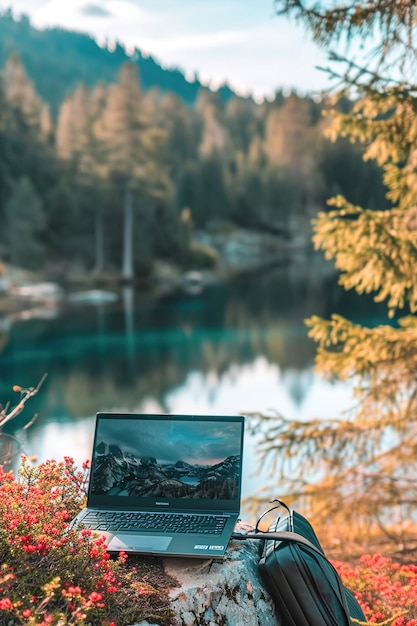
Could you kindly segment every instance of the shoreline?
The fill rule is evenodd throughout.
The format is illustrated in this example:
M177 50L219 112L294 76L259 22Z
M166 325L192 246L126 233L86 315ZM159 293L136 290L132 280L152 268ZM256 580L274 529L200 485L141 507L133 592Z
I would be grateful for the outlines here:
M228 235L203 233L196 240L213 250L217 259L213 267L181 267L175 263L155 258L151 274L145 277L137 277L132 282L124 281L118 272L104 272L99 275L93 272L70 268L65 272L55 273L49 269L37 272L2 264L3 271L0 277L0 317L29 317L41 308L41 317L54 316L53 312L76 301L80 304L107 304L120 298L124 288L129 287L152 299L158 298L180 291L196 295L210 285L228 282L239 276L255 272L263 273L280 266L289 266L297 271L305 271L305 267L314 264L319 275L335 273L333 264L324 260L323 255L312 248L311 241L305 237L285 241L280 237L254 231L237 229Z

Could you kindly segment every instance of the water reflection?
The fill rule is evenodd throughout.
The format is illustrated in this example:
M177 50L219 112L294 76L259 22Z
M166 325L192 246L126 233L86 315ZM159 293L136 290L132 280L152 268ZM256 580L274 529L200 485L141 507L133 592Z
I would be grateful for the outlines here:
M125 338L126 344L127 366L128 367L129 379L134 380L136 369L136 365L135 334L134 307L134 290L132 286L124 286L122 289L122 293L124 317Z
M24 386L35 386L44 372L48 372L48 379L41 392L31 402L28 410L39 413L39 418L31 428L23 434L25 451L42 459L72 455L79 464L89 456L94 416L98 410L157 411L192 413L238 413L275 410L289 417L308 419L314 416L335 416L350 403L349 386L326 384L311 371L316 347L308 338L303 320L312 313L328 317L333 311L374 323L386 313L368 299L343 292L335 283L334 278L322 277L310 263L303 268L280 269L241 278L227 285L216 285L196 295L177 293L155 301L129 288L123 289L117 302L92 306L70 306L54 319L17 320L4 330L0 346L0 397L2 402L14 401L10 391L14 383ZM251 476L258 463L255 458L255 445L251 439L245 454L245 492L249 493L256 481ZM20 425L17 421L10 432L16 432Z
M286 416L307 419L316 416L333 416L350 405L350 389L345 385L330 385L313 376L309 370L299 373L289 370L283 373L277 365L260 356L251 364L240 367L233 365L219 376L213 372L191 372L182 384L167 394L163 406L151 393L146 395L136 404L109 407L142 412L161 412L209 414L232 414L249 412L278 410ZM95 411L106 407L95 404L90 414L73 419L58 413L53 410L50 418L24 432L24 438L20 441L28 454L36 454L40 459L59 458L66 454L73 456L79 465L90 456ZM251 436L247 434L244 461L244 475L243 494L247 496L267 480L267 467L259 477L256 472L260 463L256 457L256 447ZM293 390L295 382L302 389L300 402L299 389L294 396Z

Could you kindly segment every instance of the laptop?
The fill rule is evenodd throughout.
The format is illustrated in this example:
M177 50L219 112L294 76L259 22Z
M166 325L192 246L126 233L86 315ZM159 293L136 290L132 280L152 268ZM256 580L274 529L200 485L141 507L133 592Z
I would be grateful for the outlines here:
M160 414L100 413L96 417L95 431L86 508L71 523L72 528L81 525L106 536L108 552L121 552L153 555L218 558L223 557L240 512L244 426L244 416L217 416Z

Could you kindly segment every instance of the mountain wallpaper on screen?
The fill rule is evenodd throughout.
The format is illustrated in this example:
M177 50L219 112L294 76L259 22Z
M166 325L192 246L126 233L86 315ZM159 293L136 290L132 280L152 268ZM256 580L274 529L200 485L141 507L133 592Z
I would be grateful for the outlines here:
M122 450L118 445L108 445L103 442L97 445L91 488L92 495L144 497L186 498L199 499L215 499L228 500L237 498L238 494L241 460L239 455L229 456L219 463L208 465L189 464L179 458L175 463L160 463L155 457L137 458L130 453Z

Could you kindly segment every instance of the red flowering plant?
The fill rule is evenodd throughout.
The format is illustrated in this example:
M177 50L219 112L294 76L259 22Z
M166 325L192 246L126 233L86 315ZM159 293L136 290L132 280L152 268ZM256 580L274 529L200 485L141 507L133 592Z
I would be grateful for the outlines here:
M105 538L85 529L77 531L68 528L68 521L76 515L84 503L88 464L81 470L76 469L72 459L67 457L62 462L48 461L34 467L23 457L17 476L0 468L0 626L37 625L73 626L93 625L124 626L149 618L162 624L167 623L171 615L163 583L158 589L151 584L152 576L148 574L149 581L125 554L113 560L106 551Z
M410 564L403 564L397 563L386 557L377 554L372 556L366 555L361 556L358 563L353 566L341 561L332 561L347 587L353 591L361 606L368 621L368 625L388 626L417 626L417 566Z

